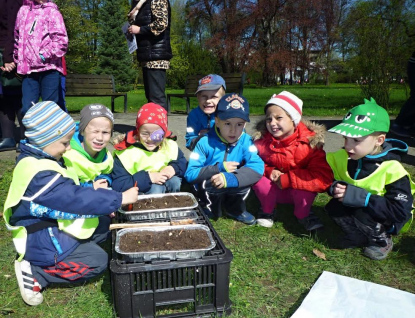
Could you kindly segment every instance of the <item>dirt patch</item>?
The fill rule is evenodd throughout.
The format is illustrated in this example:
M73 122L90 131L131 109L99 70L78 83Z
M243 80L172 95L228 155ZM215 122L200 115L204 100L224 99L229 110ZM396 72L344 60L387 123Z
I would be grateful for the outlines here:
M154 198L150 198L142 199L138 200L137 202L133 204L132 209L134 211L152 210L156 210L170 208L177 208L190 207L194 205L194 203L191 197L187 196L179 195L181 196L170 195L172 196L166 196Z
M189 250L204 249L210 246L211 242L206 232L206 231L198 229L174 229L176 230L156 231L146 231L130 232L121 236L119 240L119 249L125 253L157 251L168 251Z

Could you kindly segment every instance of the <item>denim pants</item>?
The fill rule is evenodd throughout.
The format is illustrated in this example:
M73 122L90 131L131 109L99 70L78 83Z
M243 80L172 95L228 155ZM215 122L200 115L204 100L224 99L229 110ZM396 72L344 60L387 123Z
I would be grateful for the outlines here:
M281 189L273 182L269 179L263 176L252 188L254 191L261 204L262 212L265 214L272 214L274 209L277 204L294 204L294 214L298 219L302 219L308 216L312 205L317 194L317 193L309 191L290 188L286 189Z
M99 216L99 224L92 237L87 240L80 240L81 244L66 258L53 266L43 267L31 265L32 272L34 276L38 281L42 288L46 287L51 283L72 283L85 281L101 274L108 268L108 255L98 244L106 240L109 236L109 225L111 222L109 216Z
M54 70L28 74L24 77L22 83L22 91L23 95L22 100L22 116L24 116L29 109L40 100L38 99L42 97L42 101L52 101L58 104L61 87L61 75L58 71Z
M174 176L168 180L163 184L162 185L156 184L152 184L152 185L149 191L144 194L158 194L169 193L180 192L181 184L182 179L180 177Z

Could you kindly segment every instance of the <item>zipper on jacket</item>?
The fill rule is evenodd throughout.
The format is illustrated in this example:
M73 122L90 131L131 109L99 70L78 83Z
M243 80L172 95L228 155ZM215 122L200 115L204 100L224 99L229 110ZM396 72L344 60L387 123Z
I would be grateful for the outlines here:
M357 180L357 178L361 170L362 166L362 159L358 159L358 166L354 176L354 180Z
M57 254L55 254L55 262L56 264L57 256L57 255L61 255L63 252L61 247L57 239L53 233L52 227L49 227L48 230L49 234L53 244L57 251Z

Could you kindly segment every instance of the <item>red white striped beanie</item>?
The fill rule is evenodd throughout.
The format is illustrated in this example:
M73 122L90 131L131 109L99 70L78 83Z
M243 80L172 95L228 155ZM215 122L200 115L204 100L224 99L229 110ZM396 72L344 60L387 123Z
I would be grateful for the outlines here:
M265 111L269 106L274 105L278 106L285 110L291 117L296 127L301 120L302 112L303 101L293 94L287 91L283 91L278 94L274 94L271 98L267 103L265 107Z
M75 123L71 116L62 110L55 102L49 101L43 101L45 102L40 102L30 108L22 119L23 124L26 128L25 135L29 143L43 149L46 146L62 138L73 130L75 129Z

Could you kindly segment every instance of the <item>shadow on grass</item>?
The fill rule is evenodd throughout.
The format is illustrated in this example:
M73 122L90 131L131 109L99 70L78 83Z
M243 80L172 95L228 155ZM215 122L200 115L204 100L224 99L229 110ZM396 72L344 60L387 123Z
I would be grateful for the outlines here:
M409 261L415 264L415 237L413 236L404 236L400 239L399 243L394 246L394 250L398 250L399 252L398 253L402 255L407 257Z

